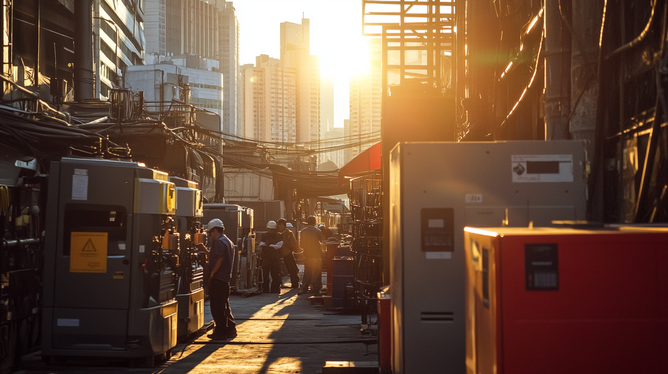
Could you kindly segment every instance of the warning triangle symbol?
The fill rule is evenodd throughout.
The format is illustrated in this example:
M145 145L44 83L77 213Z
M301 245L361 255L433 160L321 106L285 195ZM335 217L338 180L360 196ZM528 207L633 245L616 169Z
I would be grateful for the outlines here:
M82 252L96 252L96 249L93 244L91 239L89 238L82 250Z

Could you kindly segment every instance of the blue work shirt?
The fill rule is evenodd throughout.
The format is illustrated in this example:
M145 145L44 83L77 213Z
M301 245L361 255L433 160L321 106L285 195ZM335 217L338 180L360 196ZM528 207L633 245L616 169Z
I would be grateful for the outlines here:
M230 282L234 258L233 245L229 238L223 234L221 237L214 241L210 254L209 263L210 270L213 270L218 260L222 258L222 263L220 269L212 276L215 278L226 282Z

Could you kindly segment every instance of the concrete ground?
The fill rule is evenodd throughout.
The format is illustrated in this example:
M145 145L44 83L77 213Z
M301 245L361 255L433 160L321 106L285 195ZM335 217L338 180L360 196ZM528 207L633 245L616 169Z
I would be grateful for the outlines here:
M321 305L312 305L307 294L297 296L297 290L284 288L280 294L264 294L247 297L236 295L230 296L230 304L237 323L238 336L230 341L210 341L205 334L186 344L179 344L173 350L174 355L170 359L151 368L131 368L124 362L95 361L71 359L55 365L42 364L39 354L24 357L21 373L32 374L89 373L93 371L105 373L189 373L193 374L208 373L273 373L277 374L292 373L320 373L326 361L367 361L375 365L378 361L378 349L375 336L361 334L360 329L361 319L359 315L345 315L340 312L326 309ZM212 321L207 303L205 308L207 321Z

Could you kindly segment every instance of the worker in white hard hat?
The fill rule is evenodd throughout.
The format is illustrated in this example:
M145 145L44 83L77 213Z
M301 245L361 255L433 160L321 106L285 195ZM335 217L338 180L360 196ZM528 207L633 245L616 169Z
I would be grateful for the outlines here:
M286 219L282 218L277 221L278 229L282 236L283 243L282 250L282 259L288 273L289 273L291 280L291 288L298 289L300 286L299 270L295 261L293 254L293 252L300 252L297 241L292 231L288 229L288 223Z
M221 340L232 339L237 336L236 326L229 302L230 288L230 282L234 258L234 246L230 239L224 234L225 227L223 222L219 218L214 218L208 222L207 229L211 248L209 256L209 286L208 290L210 301L210 308L215 324L214 331L207 336L213 340ZM203 244L198 244L198 249L205 250Z
M267 233L263 234L259 246L261 253L261 257L263 273L263 277L262 292L269 293L280 293L281 280L280 273L280 269L281 249L283 245L282 235L277 230L277 223L271 219L267 224Z

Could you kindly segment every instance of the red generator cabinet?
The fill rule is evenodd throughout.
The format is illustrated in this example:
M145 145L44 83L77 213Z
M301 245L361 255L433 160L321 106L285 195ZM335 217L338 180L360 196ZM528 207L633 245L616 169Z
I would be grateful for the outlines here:
M594 229L555 228L465 228L466 272L466 362L468 374L631 373L668 373L668 228L619 226Z

